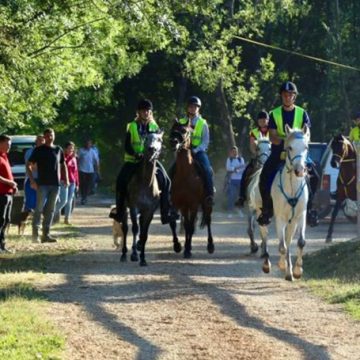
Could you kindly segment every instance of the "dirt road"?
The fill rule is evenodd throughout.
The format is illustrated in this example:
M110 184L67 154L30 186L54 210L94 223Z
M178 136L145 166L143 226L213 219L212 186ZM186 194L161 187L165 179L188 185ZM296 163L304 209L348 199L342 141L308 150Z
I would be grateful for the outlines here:
M67 337L66 359L147 359L277 359L360 359L360 324L350 320L338 306L326 304L310 294L301 281L290 283L285 281L281 272L274 266L271 274L266 275L261 272L261 260L256 256L250 256L245 221L236 217L229 219L219 212L214 215L215 254L209 255L206 251L206 239L202 231L197 232L193 245L193 259L184 261L181 254L173 254L170 233L167 227L159 225L158 217L152 226L147 249L148 267L140 267L138 263L120 263L118 253L113 250L111 234L111 221L107 217L109 203L94 204L76 209L74 222L93 245L89 251L66 257L53 264L42 286L52 302L50 314L53 319L63 330ZM325 246L326 225L321 225L314 230L308 230L307 252ZM343 222L335 231L335 241L340 241L339 233L348 239L355 236L355 227ZM270 241L273 264L277 262L276 242L273 234Z

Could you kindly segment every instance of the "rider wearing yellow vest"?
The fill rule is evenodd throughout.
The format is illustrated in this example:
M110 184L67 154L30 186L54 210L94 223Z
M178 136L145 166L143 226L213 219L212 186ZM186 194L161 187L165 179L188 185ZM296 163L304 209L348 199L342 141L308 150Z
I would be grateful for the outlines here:
M208 204L213 205L214 190L213 181L213 172L207 153L207 151L210 139L209 134L209 128L206 120L202 118L199 112L201 105L201 101L197 96L193 96L188 99L187 106L187 116L179 120L180 123L184 125L190 123L194 130L192 134L191 142L192 146L192 153L195 159L201 166L204 172L205 189L206 197Z
M246 195L246 188L248 184L248 180L253 173L255 169L256 163L255 159L256 151L257 141L261 136L269 138L269 128L268 130L269 115L264 109L258 113L257 120L257 127L252 129L249 134L250 147L250 151L252 156L252 158L245 169L241 179L240 190L239 197L236 203L236 205L241 207L244 206Z
M118 175L116 183L116 213L110 213L109 216L121 223L126 212L125 202L127 194L127 187L130 180L138 168L143 157L144 149L144 139L148 133L159 131L159 128L152 115L152 111L153 107L151 101L147 99L143 99L138 103L136 119L128 124L125 141L125 162ZM156 162L157 170L156 176L161 190L160 199L161 220L163 224L168 223L171 219L169 214L170 210L169 198L171 182L165 170L159 161Z
M359 112L355 115L354 124L355 122L355 127L352 128L349 134L349 140L352 142L356 141L360 141L360 112Z
M311 126L309 117L306 111L302 108L295 105L295 100L298 93L296 85L292 82L288 81L281 85L279 92L282 100L282 105L276 108L270 112L269 127L269 134L272 145L271 150L271 154L264 165L261 173L259 186L263 204L262 213L257 220L260 225L269 225L273 212L273 207L270 192L272 182L280 165L282 164L282 154L284 150L285 126L287 124L292 128L301 129L305 124L309 127Z

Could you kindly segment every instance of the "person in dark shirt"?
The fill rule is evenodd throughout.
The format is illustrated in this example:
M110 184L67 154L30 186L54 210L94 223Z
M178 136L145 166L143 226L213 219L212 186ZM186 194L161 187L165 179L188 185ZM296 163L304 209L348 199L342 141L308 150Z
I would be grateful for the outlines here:
M50 226L51 228L56 203L60 188L60 183L61 173L64 180L65 187L69 185L68 175L65 163L63 150L58 146L54 145L55 134L53 129L46 129L44 132L45 144L35 148L28 161L26 168L28 176L30 180L31 187L37 191L37 196L36 207L34 212L32 225L33 229L33 242L40 242L38 231L40 226L41 214L43 213L42 233L41 242L56 242L56 239L50 235ZM34 180L32 173L32 167L36 164L38 172L38 178Z
M7 155L10 149L11 145L11 138L6 135L0 135L0 253L10 253L12 252L5 247L5 232L6 228L10 221L10 217L13 200L13 195L17 190L17 185L13 178L10 164Z
M272 110L270 114L269 123L269 132L270 140L272 144L271 149L271 154L265 163L261 172L259 186L262 199L262 212L257 220L258 220L259 225L268 225L273 214L273 206L270 192L272 182L280 165L284 162L281 155L284 150L285 128L286 124L295 129L302 129L304 125L311 126L310 119L306 111L302 108L294 104L298 93L296 85L292 82L288 81L281 85L279 92L282 100L282 105Z

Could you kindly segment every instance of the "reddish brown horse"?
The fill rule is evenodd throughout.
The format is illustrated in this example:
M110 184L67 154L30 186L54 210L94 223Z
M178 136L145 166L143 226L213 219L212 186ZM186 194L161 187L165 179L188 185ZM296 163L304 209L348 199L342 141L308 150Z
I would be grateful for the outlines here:
M188 125L185 126L175 121L170 134L170 142L172 147L176 152L176 158L175 173L172 180L171 193L171 198L173 206L180 211L184 219L185 241L184 258L190 258L192 248L191 244L193 235L195 230L195 224L198 210L201 206L202 212L202 218L200 227L207 226L208 232L208 242L207 249L209 253L214 253L214 247L211 229L211 219L212 207L206 204L205 197L204 183L199 174L199 168L192 157L191 150L191 136L192 128Z
M356 201L357 198L356 193L356 152L351 142L342 135L338 135L333 138L331 142L331 147L333 154L331 161L331 166L335 168L339 168L339 175L337 181L337 189L335 206L333 210L326 240L326 242L331 242L334 224L337 215L344 202L345 199L349 199Z

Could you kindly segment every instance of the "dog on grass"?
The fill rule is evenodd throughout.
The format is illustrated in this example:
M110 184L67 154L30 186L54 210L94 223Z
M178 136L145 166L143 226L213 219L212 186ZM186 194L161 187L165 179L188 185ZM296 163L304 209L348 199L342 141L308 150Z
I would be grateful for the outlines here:
M11 216L7 231L9 231L10 225L16 225L18 228L18 235L24 236L25 229L28 223L30 223L32 216L32 211L26 210L22 210L21 212L17 213L12 213Z
M123 235L122 224L118 222L115 220L113 220L112 229L113 238L114 246L117 248L115 249L120 249L122 245L123 237ZM112 206L110 212L114 214L116 214L116 206Z

